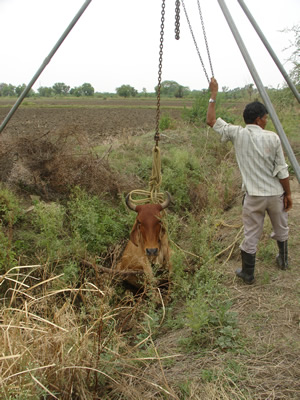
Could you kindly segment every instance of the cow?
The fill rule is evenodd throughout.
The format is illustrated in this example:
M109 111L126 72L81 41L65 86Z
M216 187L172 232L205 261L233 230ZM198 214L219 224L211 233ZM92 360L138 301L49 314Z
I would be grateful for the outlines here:
M141 288L143 285L141 281L140 274L144 275L144 281L153 282L154 276L153 266L158 265L162 270L170 275L172 267L170 261L170 251L167 232L162 220L161 211L165 209L169 206L171 199L171 195L167 192L167 198L162 204L152 204L136 205L130 200L129 193L126 198L126 203L129 209L134 211L138 214L130 234L130 239L124 251L120 262L116 265L116 270L122 272L128 271L131 272L137 272L136 274L132 273L125 280L136 288Z

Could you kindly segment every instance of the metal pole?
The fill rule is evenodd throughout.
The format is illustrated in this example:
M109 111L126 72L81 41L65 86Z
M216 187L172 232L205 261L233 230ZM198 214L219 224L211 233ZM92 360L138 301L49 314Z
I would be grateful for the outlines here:
M23 91L10 111L6 117L3 121L0 127L0 133L1 133L17 109L30 90L33 85L36 81L53 56L67 36L81 16L92 0L87 0L80 9L71 22L49 54L44 61L34 76Z
M232 18L228 9L223 0L217 0L221 8L234 37L246 63L256 85L263 100L281 140L286 151L289 159L293 167L296 176L300 184L300 167L287 138L273 106L269 97L257 72L255 67L245 46L242 39Z
M243 0L238 0L239 3L249 20L259 36L263 43L279 69L286 81L288 85L294 94L299 103L300 103L300 95L296 87L285 70L283 66L271 47L266 38L257 24Z

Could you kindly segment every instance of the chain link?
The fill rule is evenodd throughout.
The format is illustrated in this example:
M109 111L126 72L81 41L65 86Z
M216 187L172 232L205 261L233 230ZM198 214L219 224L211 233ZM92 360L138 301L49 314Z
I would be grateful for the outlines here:
M175 39L178 40L180 39L180 0L176 0L175 3Z
M157 101L156 122L156 127L154 139L156 142L156 146L158 146L158 142L160 138L159 133L160 108L160 100L161 84L162 66L163 48L164 32L165 10L165 0L162 0L161 21L160 41L159 52L159 66L158 75L157 96Z
M211 59L208 44L205 27L203 18L201 9L199 0L197 0L198 8L201 22L203 33L204 38L207 51L208 58L212 75L213 78L214 76L214 74Z
M185 5L184 0L181 0L184 11L189 27L195 46L197 52L203 69L205 75L208 82L209 84L210 80L207 72L197 44L191 25L186 9ZM202 25L202 29L204 34L208 56L210 64L212 75L213 76L214 76L212 68L212 66L209 51L207 41L204 24L201 11L199 0L196 1L198 1L198 5L200 16L201 21Z

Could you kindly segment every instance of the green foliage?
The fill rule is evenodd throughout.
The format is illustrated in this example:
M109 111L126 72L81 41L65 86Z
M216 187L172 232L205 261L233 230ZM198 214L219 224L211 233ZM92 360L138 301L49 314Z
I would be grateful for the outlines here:
M35 229L35 233L34 237L36 249L37 249L45 261L59 259L66 255L66 239L64 227L65 210L63 206L57 203L52 203L36 202L33 214L33 224Z
M18 200L15 194L1 185L0 186L0 272L4 272L10 269L15 263L15 258L16 256L14 251L12 242L13 238L13 228L16 223L21 219L22 213Z
M161 83L160 94L163 96L181 98L189 94L190 93L190 89L181 85L174 81L166 80ZM158 86L155 87L156 94L158 90Z
M52 87L53 90L55 95L64 95L64 96L68 94L70 89L70 86L66 85L65 83L57 82Z
M26 86L27 85L24 84L16 86L15 91L16 96L20 96L22 92L23 92L26 87ZM33 89L31 88L27 94L26 93L26 97L31 97L35 95L35 93Z
M7 271L12 267L15 265L16 253L12 250L11 246L11 242L10 240L4 232L2 224L0 222L0 274L2 274Z
M163 177L165 189L171 193L176 199L174 206L174 210L178 211L181 209L189 208L191 204L189 194L187 189L190 182L197 182L200 176L199 162L197 158L190 153L186 148L174 148L170 150L169 154L165 156L163 167Z
M127 98L128 97L135 97L137 94L137 90L133 87L129 85L123 85L117 88L116 87L116 91L119 96Z
M77 261L69 260L62 268L64 275L62 278L63 281L70 286L71 286L78 281L79 277L79 268L78 263L75 262Z
M126 215L122 206L116 207L107 203L96 196L90 196L83 190L78 187L73 190L68 206L69 221L73 236L78 237L85 244L88 251L95 254L99 254L107 250L108 247L115 243L126 235L128 231L128 222L130 218Z
M162 131L169 129L170 129L174 126L174 122L169 115L170 114L163 114L160 119L159 124L159 129Z
M50 87L42 87L42 86L37 89L37 90L39 94L39 96L44 97L49 97L53 96L54 92L52 88Z
M15 86L11 84L0 83L0 96L6 97L9 96L15 96Z
M192 108L187 108L185 107L182 114L182 118L186 121L190 123L199 124L205 122L206 120L207 109L208 105L209 95L208 91L203 91L195 100L192 106Z
M0 185L0 219L3 223L8 225L11 226L15 224L18 220L21 217L22 213L18 198L17 197L13 192Z
M86 96L93 96L94 94L94 90L93 86L89 83L84 83L84 84L78 87L76 87L72 88L69 92L70 94L77 97Z
M239 335L239 330L237 326L237 316L235 312L230 311L231 303L227 302L219 301L212 296L212 294L216 294L215 289L211 291L211 286L209 281L204 283L205 290L201 289L196 298L188 302L186 312L187 322L187 326L191 329L193 333L190 338L189 345L198 345L210 343L219 346L222 350L231 349L240 346Z

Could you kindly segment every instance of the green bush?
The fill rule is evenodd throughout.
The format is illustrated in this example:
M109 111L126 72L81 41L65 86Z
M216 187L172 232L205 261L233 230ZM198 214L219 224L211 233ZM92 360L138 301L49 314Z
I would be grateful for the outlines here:
M13 228L16 223L20 220L22 215L22 211L17 198L15 194L11 191L6 188L2 185L0 185L0 272L3 273L8 270L15 265L15 258L16 256L13 247Z
M64 230L64 223L65 211L64 207L57 203L49 203L39 202L35 204L34 213L34 221L35 225L39 232L37 242L38 247L47 249L47 252L50 257L54 253L59 249L61 245L61 240L65 237Z
M0 218L4 224L11 226L15 224L19 219L21 217L22 213L18 198L17 197L13 192L7 189L3 186L0 183Z
M183 120L184 120L190 123L198 124L202 123L206 121L207 107L208 107L209 93L205 93L196 98L192 106L192 108L186 108L185 106L182 115Z
M160 119L159 124L159 129L162 131L169 129L172 129L174 126L174 122L169 115L170 114L163 114Z
M170 192L176 201L174 203L174 208L177 212L181 209L189 209L191 205L188 187L190 183L198 183L201 175L198 158L194 156L186 149L174 148L170 150L169 154L165 156L164 161L162 174L165 189Z
M124 212L124 207L121 203L118 208L108 203L96 196L90 196L83 190L78 187L73 190L67 206L69 218L69 222L73 237L78 237L85 244L88 251L94 254L99 254L106 251L109 247L117 242L128 234L129 226L132 217L128 213Z
M2 225L0 223L0 274L2 274L9 270L9 269L15 265L15 254L11 247L11 243L9 239L5 233L4 233Z

